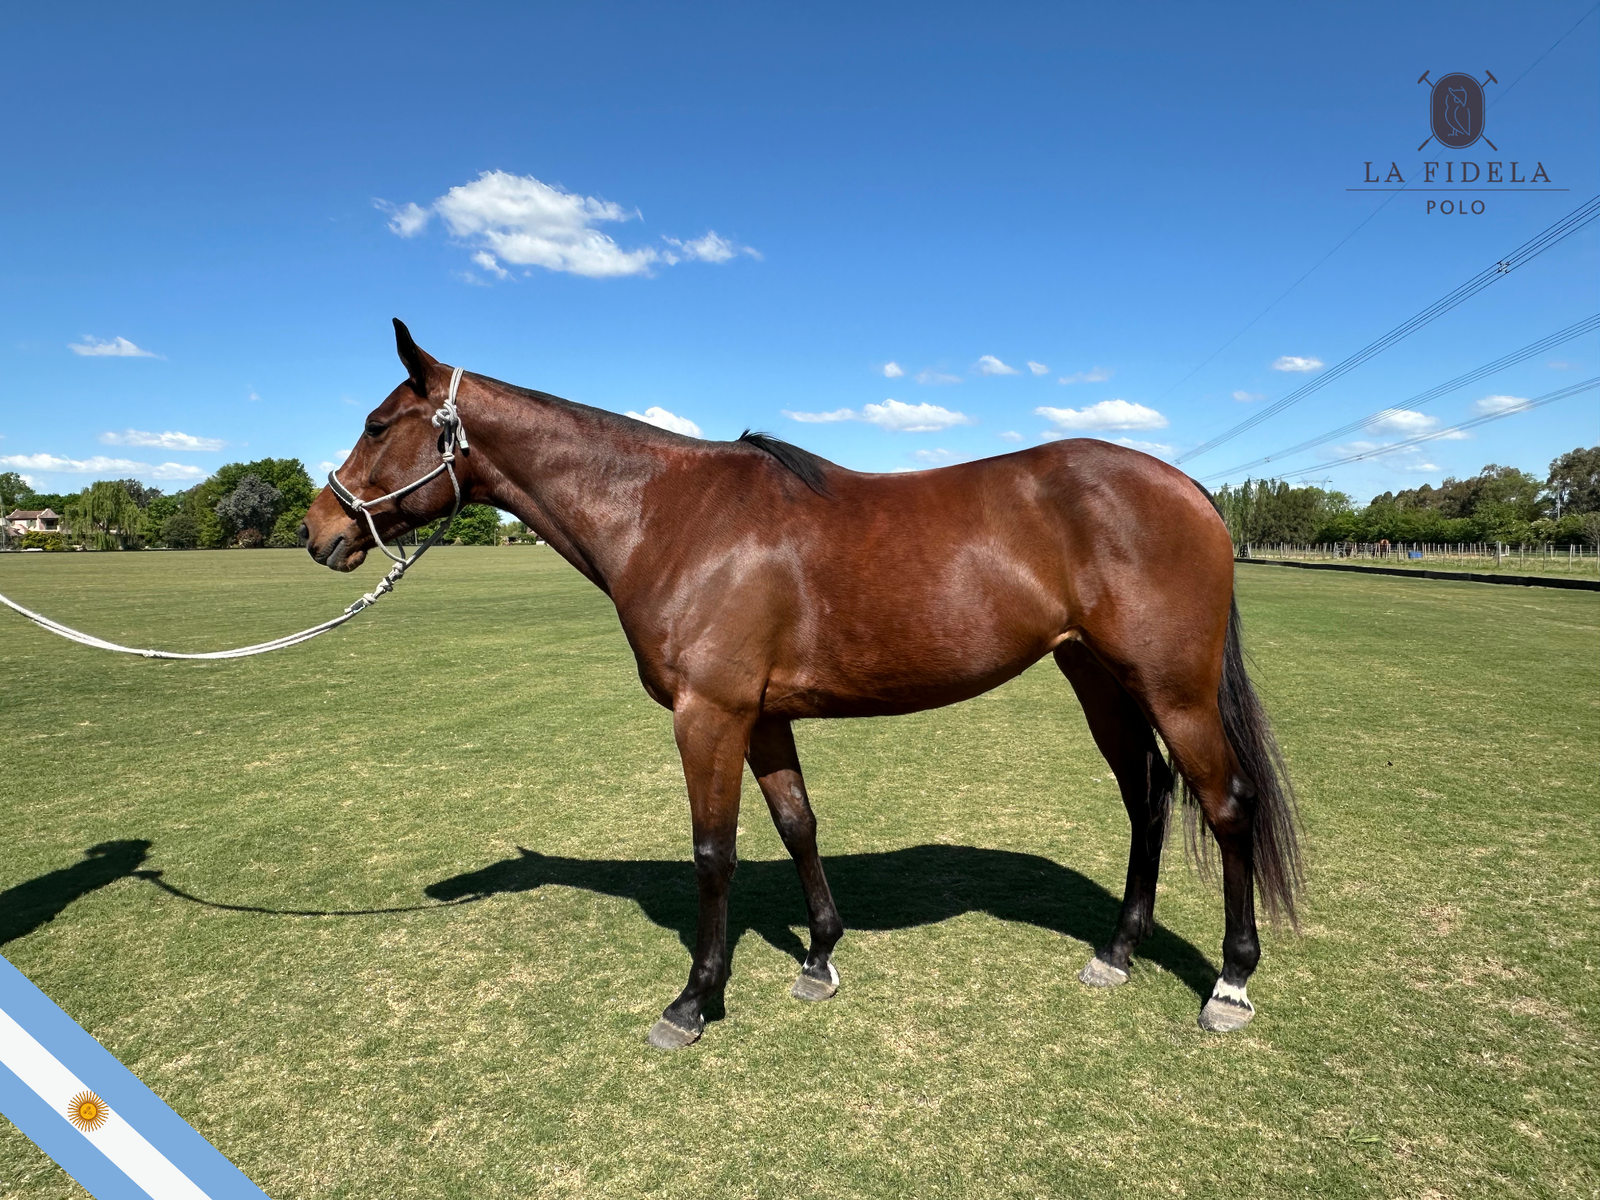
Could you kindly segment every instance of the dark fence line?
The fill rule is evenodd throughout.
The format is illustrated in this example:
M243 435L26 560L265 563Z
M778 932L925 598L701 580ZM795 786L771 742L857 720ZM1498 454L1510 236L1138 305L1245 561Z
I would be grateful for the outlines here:
M1600 591L1600 581L1552 576L1540 576L1437 571L1429 569L1363 566L1350 563L1318 562L1255 558L1237 558L1236 563L1249 563L1315 570L1325 570L1426 579L1464 581L1483 583L1578 590Z

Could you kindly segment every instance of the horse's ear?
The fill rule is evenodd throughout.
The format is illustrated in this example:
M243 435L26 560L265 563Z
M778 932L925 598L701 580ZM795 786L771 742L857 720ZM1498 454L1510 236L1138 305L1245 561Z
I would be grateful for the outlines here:
M425 398L428 392L427 379L427 367L437 365L437 360L416 345L404 323L398 318L393 318L395 329L398 355L408 372L409 379L414 389Z

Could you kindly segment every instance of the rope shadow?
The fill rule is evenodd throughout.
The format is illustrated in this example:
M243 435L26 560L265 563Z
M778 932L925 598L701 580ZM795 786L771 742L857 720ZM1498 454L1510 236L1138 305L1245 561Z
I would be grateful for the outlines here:
M824 857L825 869L847 930L898 930L933 924L969 912L984 912L1000 920L1027 923L1096 947L1111 935L1120 910L1120 899L1079 873L1038 855L966 846L922 845L890 851ZM692 865L684 861L583 859L545 855L519 847L518 856L429 884L424 894L441 903L464 903L493 895L532 891L544 885L566 886L632 900L655 925L675 932L686 949L693 950L697 923L697 892ZM729 953L749 931L803 963L806 948L790 924L804 924L804 905L794 865L787 860L741 861L729 896ZM1159 924L1136 954L1175 975L1202 1000L1210 994L1218 969L1192 944Z
M85 858L69 867L55 870L0 892L0 946L23 937L51 921L75 901L119 879L144 875L138 869L145 860L153 843L141 838L100 843L85 850Z

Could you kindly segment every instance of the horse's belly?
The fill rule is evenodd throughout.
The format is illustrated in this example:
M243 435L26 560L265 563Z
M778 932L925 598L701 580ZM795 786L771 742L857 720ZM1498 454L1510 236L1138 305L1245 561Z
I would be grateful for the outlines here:
M943 620L921 626L822 631L787 662L776 664L768 680L763 710L788 717L887 715L938 707L974 697L1016 676L1050 650L1059 639L1057 631L1041 624L1028 628L997 628L992 624L975 624L962 628Z

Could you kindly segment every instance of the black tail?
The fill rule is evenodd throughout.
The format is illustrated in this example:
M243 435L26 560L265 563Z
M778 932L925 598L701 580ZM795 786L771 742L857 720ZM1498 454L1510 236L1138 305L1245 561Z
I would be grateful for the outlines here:
M1294 895L1303 883L1295 797L1286 768L1266 714L1251 683L1243 658L1240 617L1236 600L1231 605L1224 651L1224 670L1217 698L1224 730L1244 779L1254 794L1253 857L1255 879L1260 899L1274 923L1282 914L1298 930ZM1198 805L1190 805L1186 815L1194 819L1188 824L1190 846L1205 851Z

